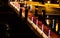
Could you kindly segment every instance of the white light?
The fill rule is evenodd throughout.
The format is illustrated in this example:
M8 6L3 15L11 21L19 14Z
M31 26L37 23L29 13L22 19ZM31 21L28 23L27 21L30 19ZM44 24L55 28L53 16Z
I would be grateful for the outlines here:
M50 1L48 1L46 2L50 4Z
M42 23L42 30L43 32L44 25Z
M47 17L48 18L49 18L48 14Z
M32 20L33 22L33 18L32 16Z
M52 28L54 28L54 20L55 22L54 18L53 21Z
M33 0L28 0L31 1Z
M48 38L50 38L50 31L49 29Z
M38 26L38 18L36 21L36 25Z
M50 20L48 19L46 19L47 26L48 25L50 24Z

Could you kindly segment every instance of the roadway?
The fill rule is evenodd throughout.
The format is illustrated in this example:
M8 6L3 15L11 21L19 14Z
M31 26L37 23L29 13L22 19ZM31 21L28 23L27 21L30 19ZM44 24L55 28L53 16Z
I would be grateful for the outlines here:
M46 10L46 15L60 15L60 8L59 4L53 4L45 3L44 6L41 2L37 2L27 1L28 6L29 5L32 5L32 10L36 9L33 7L37 6L41 6L39 7L42 8ZM43 9L38 9L41 10Z
M45 4L46 10L46 15L60 15L60 8L58 4Z

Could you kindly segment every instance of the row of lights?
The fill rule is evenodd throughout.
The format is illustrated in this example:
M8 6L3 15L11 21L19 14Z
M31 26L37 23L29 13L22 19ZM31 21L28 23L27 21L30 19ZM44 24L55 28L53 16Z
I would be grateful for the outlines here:
M48 25L49 25L51 21L48 19L46 19L47 26ZM57 33L58 29L58 23L56 23L56 27L55 28L57 29L55 29ZM53 20L53 24L52 28L54 28L54 18ZM37 23L39 22L37 20L36 25L39 25ZM50 1L48 1L46 2L50 4ZM46 17L49 18L49 16ZM31 1L33 0L28 0ZM31 7L32 7L32 6L31 5Z
M52 3L50 1L47 1L47 3ZM18 0L15 0L16 3ZM24 1L24 0L20 0L20 1ZM12 1L12 0L9 0L9 1ZM32 0L29 0L29 1L32 1ZM57 1L57 4L59 1ZM25 1L27 1L25 0Z
M15 0L16 3L18 0ZM21 0L19 1L23 1L25 0ZM31 1L33 0L28 0Z
M55 31L58 32L59 24L58 26L58 21L56 21L56 26L53 24L55 23L55 19L52 19L52 29L54 29L54 25L55 27ZM47 26L48 25L50 25L51 21L50 19L46 19ZM47 18L49 17L48 15ZM60 35L60 30L59 33Z
M42 24L42 30L41 28L42 32L45 32L43 31L44 27L44 24ZM36 24L38 27L38 18L37 16ZM49 29L48 38L50 38L50 33L51 29L50 31ZM34 17L32 17L32 21L35 22L33 21Z
M57 21L56 25L55 29L56 27L55 31L58 32L58 21ZM51 20L48 19L46 21L47 25L49 25ZM55 19L52 20L53 21L52 28L54 28L54 25ZM38 27L38 19L37 17L36 24ZM49 29L48 37L50 38L50 31ZM44 25L42 23L42 30L43 32ZM32 16L32 20L33 22L33 18ZM47 18L49 17L48 15ZM59 33L60 35L60 30Z

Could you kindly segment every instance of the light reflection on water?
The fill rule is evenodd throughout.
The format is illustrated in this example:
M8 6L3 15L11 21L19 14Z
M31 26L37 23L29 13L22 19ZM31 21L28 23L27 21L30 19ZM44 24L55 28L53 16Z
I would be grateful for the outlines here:
M46 20L47 25L50 25L50 21L51 20L47 19Z
M55 26L56 30L55 28L56 32L58 32L58 23L56 23L56 28Z
M54 27L54 22L55 20L53 18L52 23L53 21L52 26L53 29Z
M48 27L52 29L52 31L53 31L58 34L60 34L59 24L59 20L55 18L45 18L46 20L45 21Z
M59 33L60 35L60 31L59 29Z

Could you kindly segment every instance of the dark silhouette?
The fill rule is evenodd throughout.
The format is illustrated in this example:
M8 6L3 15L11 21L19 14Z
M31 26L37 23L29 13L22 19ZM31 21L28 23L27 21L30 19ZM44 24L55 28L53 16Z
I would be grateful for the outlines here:
M26 7L25 9L25 21L27 22L28 13L28 9Z
M29 27L25 22L24 20L21 21L19 16L18 18L18 14L15 12L16 11L12 9L8 4L8 0L0 0L1 7L0 8L0 28L1 26L0 31L0 35L1 37L0 38L21 38L19 37L24 38L30 38L28 37L34 38L38 38L37 34L36 36L35 34ZM9 24L7 25L11 28L8 30L5 29L7 28L5 24ZM22 13L22 10L21 11Z

